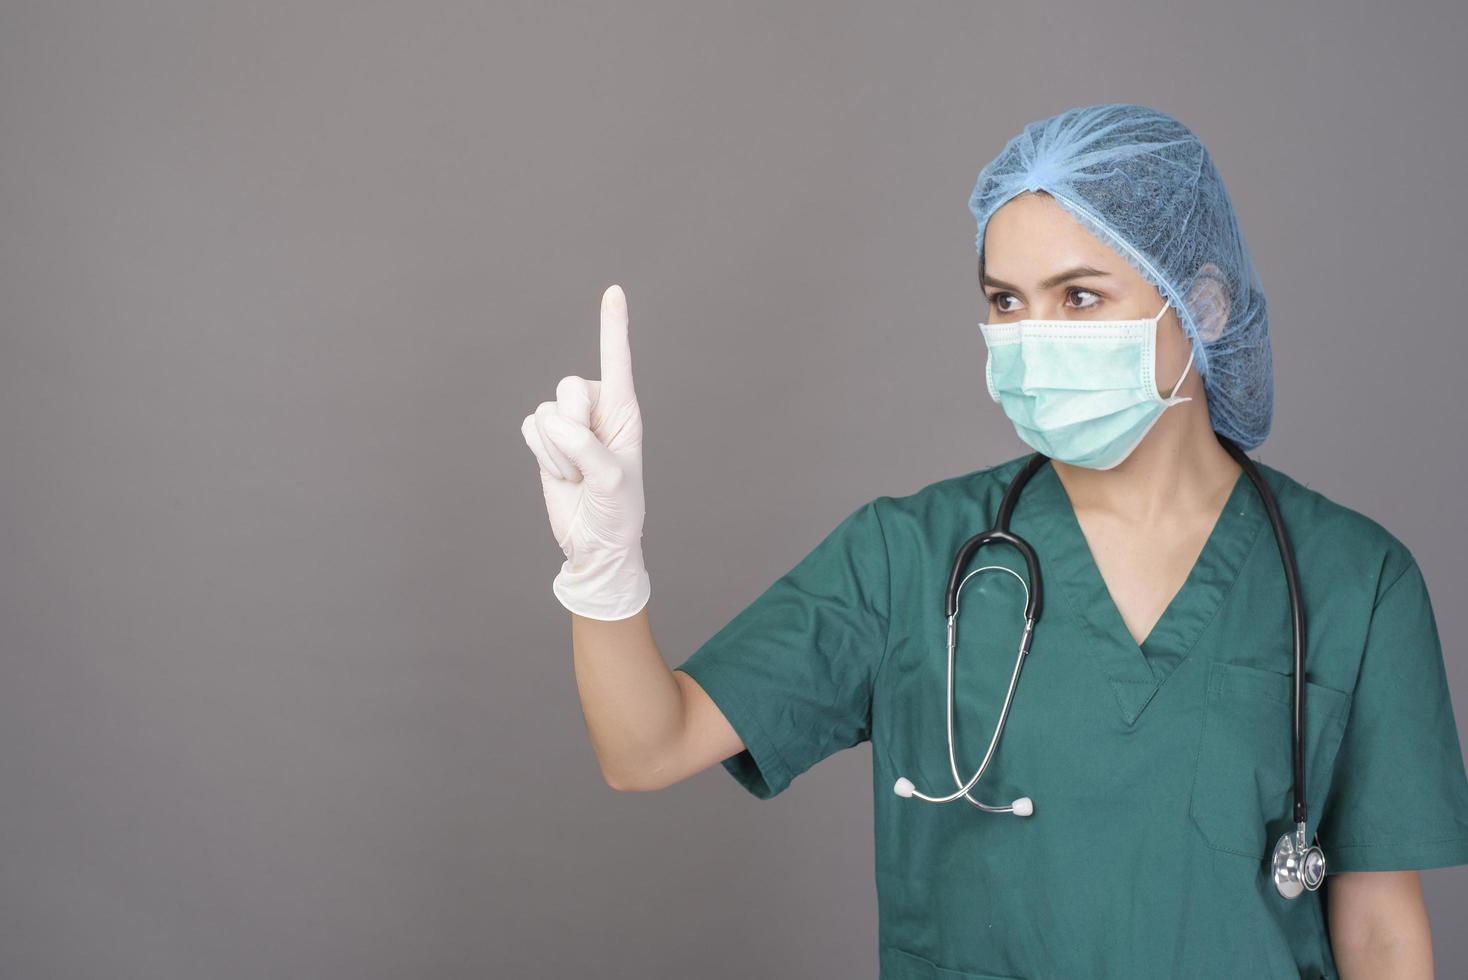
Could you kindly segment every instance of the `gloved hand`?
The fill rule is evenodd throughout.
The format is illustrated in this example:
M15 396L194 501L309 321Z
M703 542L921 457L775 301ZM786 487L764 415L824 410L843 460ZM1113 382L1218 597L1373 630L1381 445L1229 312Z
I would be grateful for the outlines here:
M589 618L608 621L631 617L642 609L650 596L650 581L644 565L641 543L645 512L642 470L643 425L632 381L626 298L620 286L612 285L602 296L600 336L601 381L565 376L556 387L556 400L543 402L522 422L522 435L539 462L541 480L552 531L567 559L553 582L553 593L568 610Z

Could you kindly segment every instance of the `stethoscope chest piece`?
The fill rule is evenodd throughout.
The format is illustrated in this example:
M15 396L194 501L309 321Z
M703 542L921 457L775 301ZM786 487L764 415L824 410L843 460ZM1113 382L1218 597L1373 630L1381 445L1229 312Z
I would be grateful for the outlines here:
M1305 844L1303 825L1292 832L1288 832L1281 836L1274 849L1272 860L1272 877L1279 893L1287 899L1297 897L1305 890L1314 891L1319 888L1325 878L1325 861L1321 847Z
M1007 806L989 805L968 795L988 767L1005 724L1022 665L1029 652L1041 610L1041 579L1037 553L1024 539L1010 530L1009 522L1021 489L1049 457L1036 452L1011 480L1000 503L994 527L966 540L955 557L944 599L947 640L947 728L950 767L958 790L945 796L919 793L911 780L900 776L893 789L898 796L933 803L949 803L963 797L984 812L1029 816L1034 812L1033 801L1023 796ZM1019 579L1026 589L1025 622L1010 682L987 750L977 771L965 782L958 767L954 724L955 702L954 666L956 657L958 602L961 586L971 575L987 571L1005 571ZM1306 842L1307 809L1304 720L1306 624L1293 551L1273 491L1248 455L1225 435L1216 436L1242 469L1260 496L1276 540L1288 589L1293 647L1293 710L1291 720L1291 747L1295 830L1282 835L1272 852L1271 875L1280 895L1289 900L1320 888L1327 872L1322 848ZM1008 544L1020 552L1026 564L1029 582L1004 565L987 565L964 573L970 560L982 546L1000 543Z

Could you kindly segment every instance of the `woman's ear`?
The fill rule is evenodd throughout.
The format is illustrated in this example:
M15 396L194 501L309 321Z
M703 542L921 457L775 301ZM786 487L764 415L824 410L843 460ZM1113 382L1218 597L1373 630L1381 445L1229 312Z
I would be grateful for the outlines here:
M1188 293L1188 308L1194 313L1194 319L1203 342L1210 343L1218 339L1227 323L1230 306L1227 287L1222 271L1213 262L1207 262L1200 268Z

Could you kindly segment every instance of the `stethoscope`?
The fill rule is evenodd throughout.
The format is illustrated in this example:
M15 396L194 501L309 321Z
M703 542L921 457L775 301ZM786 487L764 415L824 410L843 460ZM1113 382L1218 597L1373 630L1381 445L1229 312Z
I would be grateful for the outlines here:
M968 795L990 763L1008 715L1021 668L1030 649L1042 606L1042 583L1037 556L1029 543L1008 528L1021 489L1050 458L1035 452L1011 482L1002 499L993 529L974 535L959 549L945 594L947 649L947 729L950 767L958 789L948 796L930 796L917 791L909 778L899 778L894 788L898 796L945 804L964 797L981 811L1029 816L1034 812L1032 799L1022 796L1006 806L987 805ZM1024 626L1015 663L994 732L978 769L965 783L960 775L954 745L954 673L959 595L969 577L984 571L1003 571L1017 578L1025 589ZM1282 834L1273 851L1271 872L1274 883L1283 898L1296 898L1305 890L1317 891L1325 877L1325 858L1317 842L1306 845L1306 804L1303 719L1304 701L1304 619L1293 552L1273 494L1251 459L1229 438L1217 434L1220 443L1241 466L1262 499L1280 552L1290 601L1294 656L1293 677L1292 746L1295 831ZM984 544L1007 543L1021 553L1027 569L1028 583L1013 570L1001 565L986 565L962 574L972 557Z

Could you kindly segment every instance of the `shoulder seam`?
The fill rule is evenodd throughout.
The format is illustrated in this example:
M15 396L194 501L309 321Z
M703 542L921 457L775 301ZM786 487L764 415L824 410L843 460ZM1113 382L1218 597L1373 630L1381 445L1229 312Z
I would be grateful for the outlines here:
M1406 575L1409 571L1418 566L1415 557L1408 552L1406 565L1385 587L1380 589L1373 604L1373 611L1380 605L1387 595Z
M872 672L872 683L868 691L868 719L870 720L876 681L880 674L890 651L891 623L893 616L893 600L891 558L890 548L877 504L883 498L879 496L870 502L873 515L876 520L882 539L886 564L886 582L888 589L888 598L885 635L882 652Z

